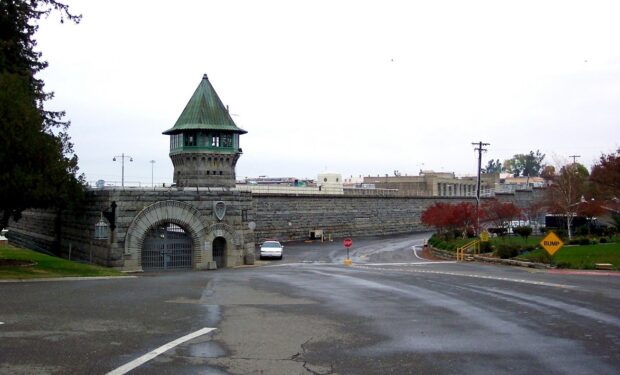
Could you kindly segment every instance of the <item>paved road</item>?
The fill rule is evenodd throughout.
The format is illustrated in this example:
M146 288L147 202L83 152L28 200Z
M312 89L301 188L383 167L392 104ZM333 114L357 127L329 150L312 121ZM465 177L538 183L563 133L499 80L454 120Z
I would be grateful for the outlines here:
M341 265L345 253L340 243L286 244L284 261L266 261L263 266L208 272L149 274L134 279L13 283L0 286L0 373L105 374L161 346L204 327L215 327L214 331L182 343L136 368L134 374L400 374L423 373L452 374L542 373L557 374L616 374L620 372L620 277L610 276L576 275L472 263L426 262L417 258L411 247L424 241L422 234L389 238L354 239L353 268Z

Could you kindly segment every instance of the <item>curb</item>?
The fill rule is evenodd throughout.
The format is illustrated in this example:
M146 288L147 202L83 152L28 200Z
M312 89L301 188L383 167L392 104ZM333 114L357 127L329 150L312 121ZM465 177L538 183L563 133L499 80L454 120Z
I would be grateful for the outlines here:
M126 279L139 278L137 276L101 276L97 277L69 277L47 278L21 279L4 279L0 280L0 283L15 283L38 282L44 282L67 281L76 281L99 280Z
M474 260L482 261L483 262L503 264L512 266L516 266L529 268L542 269L553 269L556 268L547 264L541 263L530 262L507 259L492 258L479 255L474 255Z

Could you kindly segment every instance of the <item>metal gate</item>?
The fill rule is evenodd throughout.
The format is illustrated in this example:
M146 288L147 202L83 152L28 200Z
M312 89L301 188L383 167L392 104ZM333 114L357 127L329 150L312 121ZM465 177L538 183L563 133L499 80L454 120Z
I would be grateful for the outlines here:
M226 257L226 242L225 238L221 237L216 237L213 242L213 260L216 262L217 268L222 268L226 267L225 259Z
M169 223L153 227L146 235L143 243L142 256L142 268L145 270L167 270L192 269L192 242L191 238L182 228L175 224Z

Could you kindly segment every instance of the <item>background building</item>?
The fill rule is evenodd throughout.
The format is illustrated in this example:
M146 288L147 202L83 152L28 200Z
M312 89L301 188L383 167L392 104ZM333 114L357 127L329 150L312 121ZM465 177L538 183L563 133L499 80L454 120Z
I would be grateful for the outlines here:
M477 177L456 177L454 173L448 172L420 171L419 176L390 176L364 177L363 182L364 185L373 185L378 189L385 189L398 190L398 195L431 196L450 197L455 196L472 197L476 196L476 189ZM481 195L490 195L499 176L496 174L483 174L481 177Z

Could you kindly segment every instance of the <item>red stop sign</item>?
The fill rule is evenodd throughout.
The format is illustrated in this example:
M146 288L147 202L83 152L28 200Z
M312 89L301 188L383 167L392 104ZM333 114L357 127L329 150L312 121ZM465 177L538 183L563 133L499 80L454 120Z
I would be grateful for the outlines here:
M350 248L352 245L352 239L350 238L345 238L343 242L343 243L346 248Z

